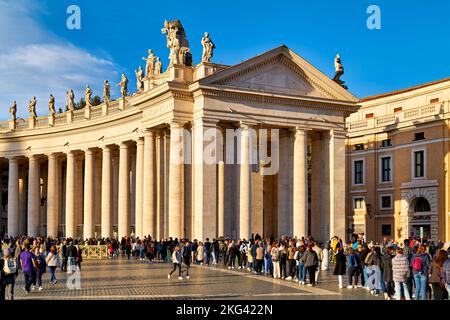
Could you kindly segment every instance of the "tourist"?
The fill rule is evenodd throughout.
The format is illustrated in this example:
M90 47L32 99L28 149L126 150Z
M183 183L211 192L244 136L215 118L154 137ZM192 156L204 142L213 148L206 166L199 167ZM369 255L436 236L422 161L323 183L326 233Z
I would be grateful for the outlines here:
M31 286L34 280L34 274L37 267L37 266L34 255L30 252L30 245L28 241L27 240L24 244L24 250L20 255L20 263L22 271L24 275L24 282L25 290L28 294L31 290Z
M10 249L4 249L2 258L0 260L0 301L6 300L6 292L9 296L9 300L14 300L14 291L15 281L18 274L18 266L16 261L10 254Z
M385 253L382 257L381 274L382 278L384 281L386 292L385 290L384 296L385 300L390 300L393 298L394 294L394 285L392 272L392 260L394 257L393 253L394 251L393 246L389 244L385 247Z
M296 248L294 243L295 242L291 240L289 243L289 247L287 250L288 271L289 276L285 279L288 280L290 280L294 279L295 275L296 271L295 273L296 262L294 258L295 252L296 252Z
M305 246L303 245L299 245L296 252L294 256L295 262L296 260L297 271L297 275L298 283L304 285L306 284L306 272L304 254L305 256Z
M204 247L202 242L200 240L197 250L197 262L201 265L203 265L204 257Z
M76 248L77 246L77 254L75 259L75 263L78 271L81 271L81 264L83 260L82 255L82 249L77 244Z
M219 260L219 244L218 240L214 239L211 245L212 253L212 257L213 261L212 264L216 266Z
M53 244L50 248L50 251L46 258L46 262L49 267L50 271L50 283L54 285L55 284L57 283L56 275L55 273L60 264L59 256L57 252L56 248Z
M75 272L76 264L76 259L78 252L78 251L74 244L72 239L69 239L68 241L67 254L68 259L69 269L67 272L73 273Z
M280 264L281 274L281 278L286 279L287 277L286 262L287 264L287 254L286 243L283 239L281 242L281 244L279 249L280 251Z
M209 238L206 238L206 240L204 244L205 263L205 265L209 265L211 257L211 241L210 243Z
M229 245L228 248L228 254L229 264L228 269L231 269L235 267L236 257L238 249L234 240L232 240Z
M264 256L264 251L263 244L261 241L256 249L256 274L261 275L262 273L262 267Z
M189 273L189 271L191 263L191 258L192 252L191 245L189 241L186 241L185 245L183 246L182 253L183 261L186 267L186 278L188 279L190 278Z
M445 282L446 286L448 299L450 299L450 258L447 258L446 262L444 263L443 274L444 272L443 278L445 278ZM450 246L447 253L449 257L450 251Z
M337 248L337 252L334 256L334 258L336 262L333 274L338 276L338 285L339 289L343 289L343 277L346 273L346 257L344 253L343 247L338 246L340 247Z
M366 265L369 277L366 284L369 289L371 294L376 294L374 295L379 296L380 292L384 287L384 282L381 276L381 252L379 247L375 247L375 245L371 244L371 252L367 256L365 260L365 265Z
M432 287L433 295L434 300L443 300L447 299L446 281L444 277L444 264L448 258L448 253L444 250L439 250L436 254L434 261L431 264L429 274L430 272L430 276L429 281Z
M61 271L63 272L67 272L68 255L67 250L67 240L64 240L62 245L61 248L62 256Z
M318 257L316 252L312 249L312 245L310 244L309 244L305 253L304 259L305 263L305 267L308 273L309 277L309 284L306 286L315 286L316 271L318 266Z
M430 265L430 259L429 255L425 251L425 246L421 245L417 248L417 253L412 256L412 268L415 287L414 296L416 300L419 300L419 295L421 300L426 300L426 292L428 284L428 276Z
M37 268L36 269L36 273L34 278L33 285L37 286L39 291L43 291L42 282L42 277L46 270L45 252L42 248L36 247L35 250L35 256Z
M408 258L404 254L404 248L398 248L396 256L392 260L392 278L394 282L395 290L395 300L402 300L402 296L404 296L406 300L410 300L410 296L408 288L407 281L410 276L410 270Z
M280 257L280 253L276 242L274 242L272 246L271 253L271 258L273 266L273 276L276 280L277 279L281 278L280 271L280 260L279 262Z
M255 269L255 263L256 263L252 254L251 253L253 245L253 240L249 241L251 242L244 244L246 245L247 257L247 270L251 272Z
M347 288L351 289L353 288L357 288L359 276L359 258L355 252L354 248L349 248L348 263L348 272L349 284Z
M182 261L182 257L180 251L180 246L178 245L176 245L171 257L172 261L172 269L168 275L168 279L170 279L173 272L175 272L178 268L179 275L178 279L180 280L184 279L182 277L181 265Z
M241 242L239 247L239 251L238 252L240 253L238 261L238 269L245 269L245 267L247 263L247 245L245 242Z
M403 257L404 255L407 259L409 264L410 271L407 281L408 288L409 294L411 297L413 293L413 278L412 261L412 257L413 253L411 248L410 245L410 241L409 239L405 239L403 242L404 245L403 250Z
M312 249L316 252L318 259L318 266L316 270L315 279L315 283L318 284L319 276L321 268L322 270L323 253L324 249L323 251L322 249L318 243L314 241L312 241L312 245L313 245Z

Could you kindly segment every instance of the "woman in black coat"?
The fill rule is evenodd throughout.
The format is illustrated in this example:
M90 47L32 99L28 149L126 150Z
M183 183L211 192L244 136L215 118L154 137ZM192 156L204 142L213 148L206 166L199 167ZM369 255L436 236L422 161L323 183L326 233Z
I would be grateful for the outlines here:
M343 276L344 274L345 276L347 267L346 262L346 257L343 251L343 247L339 247L336 256L335 255L336 262L333 274L338 276L338 278L339 288L342 289L343 287Z

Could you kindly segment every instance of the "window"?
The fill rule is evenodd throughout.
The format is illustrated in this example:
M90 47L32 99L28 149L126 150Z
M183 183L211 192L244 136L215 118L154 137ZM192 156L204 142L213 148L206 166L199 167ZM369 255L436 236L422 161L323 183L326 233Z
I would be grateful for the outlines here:
M362 144L355 144L354 148L355 148L356 151L364 150L364 145Z
M431 209L429 203L425 198L421 197L416 200L416 203L414 207L414 211L417 212L427 212L431 211Z
M417 178L424 177L424 167L425 169L424 162L424 151L422 150L418 151L415 151L414 154L414 177Z
M415 133L414 140L416 141L420 140L424 140L425 139L424 132L417 132L419 133Z
M364 167L364 161L362 160L358 160L354 161L354 183L355 185L362 184L364 183L364 179L363 174L364 176L364 170L363 165Z
M392 236L392 225L390 224L382 224L381 228L382 236Z
M392 199L390 195L385 195L387 196L381 196L381 208L384 209L391 209L392 207L392 202L391 204Z
M381 147L388 147L392 146L391 141L391 139L384 139L386 140L382 140L381 145Z
M402 111L402 107L398 107L394 108L394 113L396 113Z
M439 98L435 98L430 100L430 104L437 103L439 102Z
M365 117L366 119L371 118L375 117L374 116L374 114L373 113L369 113L365 115Z
M364 198L362 197L356 197L358 198L354 198L354 209L356 210L360 210L364 209Z
M390 182L391 180L391 157L382 157L381 160L381 181L384 182Z

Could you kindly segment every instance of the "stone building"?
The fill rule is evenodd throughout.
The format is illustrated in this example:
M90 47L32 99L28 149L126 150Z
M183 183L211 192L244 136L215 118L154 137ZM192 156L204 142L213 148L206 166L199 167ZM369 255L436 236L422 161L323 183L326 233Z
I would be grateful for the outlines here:
M384 236L401 240L408 238L424 238L433 240L450 241L450 197L448 169L449 157L450 79L448 78L401 90L364 98L360 102L360 109L347 119L348 136L347 141L347 206L348 228L356 233L365 233L368 239L381 240Z
M346 237L345 164L345 118L357 109L358 99L287 47L281 46L233 66L227 66L206 61L193 65L186 38L181 51L170 39L187 36L180 23L167 23L162 32L167 33L171 62L166 71L146 75L142 80L136 72L138 85L135 93L126 96L127 87L122 87L123 97L95 106L37 117L32 115L27 119L0 122L0 176L7 195L0 200L7 203L7 221L2 230L13 237L20 234L76 237L150 235L157 238L182 237L202 239L223 236L248 238L253 234L276 237L285 234L301 236L313 235L324 241L332 235ZM205 150L212 144L216 147L212 163L204 160ZM272 163L265 162L261 154L267 152ZM153 70L153 55L146 70ZM262 144L265 132L269 138ZM182 162L173 160L182 157Z

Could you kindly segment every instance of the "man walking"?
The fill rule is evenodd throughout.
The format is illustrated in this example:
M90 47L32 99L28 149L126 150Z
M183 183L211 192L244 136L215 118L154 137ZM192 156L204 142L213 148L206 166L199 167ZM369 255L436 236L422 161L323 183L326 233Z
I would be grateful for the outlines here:
M27 241L24 245L24 249L25 249L20 255L20 262L22 270L24 274L24 279L25 289L28 294L30 292L31 284L34 282L33 275L37 267L37 266L34 255L30 252L30 245Z

